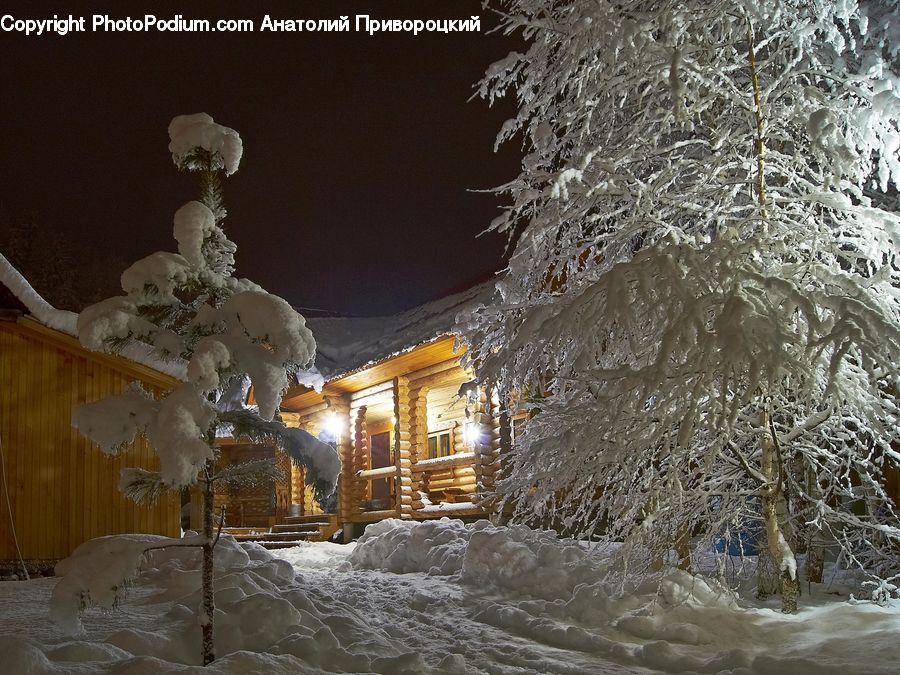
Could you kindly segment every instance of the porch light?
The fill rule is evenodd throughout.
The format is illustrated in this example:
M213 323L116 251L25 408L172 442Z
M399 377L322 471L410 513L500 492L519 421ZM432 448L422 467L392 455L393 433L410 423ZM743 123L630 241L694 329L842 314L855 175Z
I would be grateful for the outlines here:
M463 432L464 446L471 447L480 441L480 434L476 423L472 422L466 422L463 427Z
M343 424L341 420L335 412L329 412L326 417L324 425L325 429L329 436L333 437L334 439L338 439L343 429Z

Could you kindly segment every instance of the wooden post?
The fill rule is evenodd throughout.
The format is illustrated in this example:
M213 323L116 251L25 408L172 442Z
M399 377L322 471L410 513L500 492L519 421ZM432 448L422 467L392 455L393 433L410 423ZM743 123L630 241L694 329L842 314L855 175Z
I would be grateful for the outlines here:
M407 377L396 377L393 381L393 395L395 426L394 431L394 460L396 468L395 495L395 500L397 515L401 518L412 518L412 501L413 501L410 451L411 447L409 382Z
M290 505L300 507L300 515L306 515L306 510L304 506L305 480L305 473L302 467L295 462L289 462L290 472ZM281 413L283 423L288 427L295 428L303 428L311 433L314 432L301 422L299 414ZM291 512L287 515L293 515Z
M352 514L351 488L355 479L352 455L353 451L350 434L350 409L349 394L331 399L331 409L341 420L340 430L336 439L338 453L342 463L339 488L338 516L341 523L347 522Z
M428 438L427 407L427 400L428 386L418 386L409 389L410 440L411 484L412 508L413 512L422 508L423 504L419 493L424 491L424 473L416 470L416 465L419 460L427 458Z
M357 477L356 472L370 468L371 461L368 440L366 413L368 408L364 405L357 408L351 409L350 418L353 424L352 433L352 480L348 492L351 499L350 512L355 515L361 513L364 509L364 503L368 497L369 483Z
M500 430L499 419L495 413L500 408L498 394L493 387L487 392L479 388L477 399L471 420L474 425L474 438L473 449L475 453L476 501L486 509L490 504L489 498L493 493L495 485L495 475L499 467L499 456L501 435Z

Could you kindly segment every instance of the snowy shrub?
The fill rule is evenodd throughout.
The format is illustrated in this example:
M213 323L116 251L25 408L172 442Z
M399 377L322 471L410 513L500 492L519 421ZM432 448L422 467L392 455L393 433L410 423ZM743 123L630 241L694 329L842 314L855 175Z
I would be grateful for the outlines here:
M199 173L202 201L190 201L174 214L174 233L179 253L157 252L133 264L121 276L123 295L87 307L77 319L80 342L89 349L119 351L137 342L153 350L160 361L182 359L186 364L186 380L156 400L136 382L120 395L79 406L73 413L73 424L108 453L116 453L142 433L159 456L160 472L126 468L121 483L122 492L135 499L154 499L167 487L179 489L201 481L204 495L203 533L193 545L203 549L203 608L198 617L203 630L204 664L214 659L212 571L214 564L213 497L215 483L245 484L272 479L276 472L273 462L253 462L216 471L217 437L221 434L279 445L298 463L308 467L307 478L321 499L334 491L341 466L334 450L302 430L287 428L274 418L289 384L298 373L312 368L316 344L304 320L285 300L268 293L254 283L233 277L235 246L219 227L225 215L219 172L235 173L243 151L240 137L205 114L176 117L169 126L173 159L179 168ZM62 588L81 588L78 604L74 589L62 615L67 628L75 626L68 613L74 604L114 605L120 597L122 584L98 589L78 581L79 575L69 575ZM113 577L127 580L140 561L132 549L122 553ZM235 409L234 391L246 393L247 382L253 385L257 409Z

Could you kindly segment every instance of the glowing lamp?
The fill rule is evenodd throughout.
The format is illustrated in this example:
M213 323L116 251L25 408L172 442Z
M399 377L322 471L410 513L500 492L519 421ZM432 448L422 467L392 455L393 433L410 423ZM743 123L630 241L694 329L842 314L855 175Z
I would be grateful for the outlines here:
M478 426L473 422L466 422L463 428L463 437L465 446L470 447L479 442L480 432L479 434Z
M330 412L326 417L324 425L325 431L331 436L336 439L340 436L343 426L342 422L336 413Z

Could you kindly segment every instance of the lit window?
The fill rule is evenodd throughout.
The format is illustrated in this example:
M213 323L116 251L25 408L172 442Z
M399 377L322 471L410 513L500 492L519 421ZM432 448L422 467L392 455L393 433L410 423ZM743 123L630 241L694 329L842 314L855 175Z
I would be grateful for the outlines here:
M440 457L450 456L452 454L451 431L446 431L428 435L428 459Z

